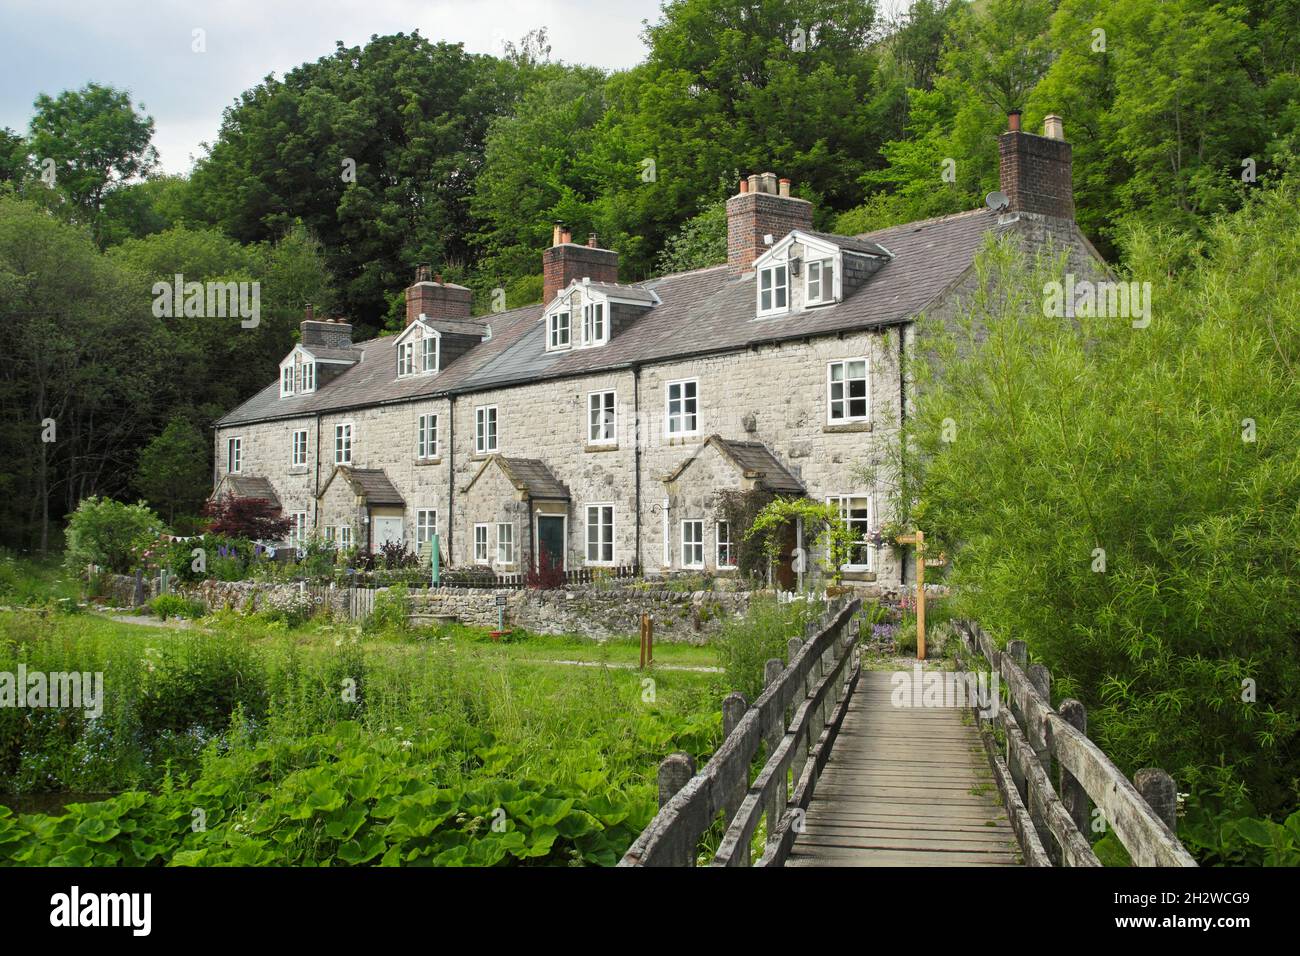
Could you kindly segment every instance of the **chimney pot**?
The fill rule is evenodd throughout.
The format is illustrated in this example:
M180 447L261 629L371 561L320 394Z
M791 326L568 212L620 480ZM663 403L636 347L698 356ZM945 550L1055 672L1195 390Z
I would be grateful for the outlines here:
M1062 118L1058 115L1054 114L1050 114L1044 118L1044 136L1048 138L1059 140L1064 140L1063 123Z
M436 273L434 281L439 285L443 285L444 283L443 277L441 273Z
M428 281L430 272L430 266L427 264L421 264L417 266L416 275L416 282L424 281Z
M788 178L781 178L779 181L779 195L783 197L789 198L790 194L791 180Z
M739 194L747 194L749 190L748 178L741 178L739 181Z
M776 195L778 191L777 186L777 178L775 174L771 172L764 172L761 177L762 183L762 191L770 195Z
M566 244L571 243L572 239L571 229L567 225L562 227L561 232L561 243Z
M589 248L598 248L598 235L594 232L590 232L586 243Z
M734 275L751 270L754 261L764 253L775 237L785 236L795 229L812 229L812 205L805 200L793 197L790 193L791 179L778 178L773 172L749 175L740 182L741 192L726 202L728 265Z
M1008 112L1008 130L1014 132L1020 131L1021 127L1021 111L1017 109L1013 109Z
M558 246L561 240L560 239L562 228L562 223L556 221L553 225L552 246Z
M748 191L751 193L756 193L760 191L760 176L757 174L752 174L747 177L748 185Z
M312 303L308 301L305 308L305 321L311 321L314 319L314 307Z

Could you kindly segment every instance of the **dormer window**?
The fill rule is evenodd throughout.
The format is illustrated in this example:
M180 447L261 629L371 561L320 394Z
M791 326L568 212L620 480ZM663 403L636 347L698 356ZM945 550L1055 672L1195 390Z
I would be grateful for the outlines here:
M569 348L571 341L571 313L567 310L553 313L549 320L548 350L556 350Z
M291 361L290 363L281 367L281 397L285 397L293 395L295 391L295 368Z
M826 304L834 301L834 270L833 259L829 258L810 262L806 265L805 292L805 305L811 305Z
M412 341L407 341L399 344L398 349L398 377L412 374L415 370L414 360L415 352L415 343Z
M439 338L435 336L426 336L422 341L422 370L425 372L436 372L438 369L438 360Z
M311 362L304 362L301 366L301 392L310 392L314 391L315 385L315 378L314 373L315 365Z
M583 346L590 346L604 344L608 341L608 327L605 320L604 303L590 303L583 306Z
M758 270L758 287L759 293L758 314L763 315L787 311L789 295L787 265L783 263L769 266Z

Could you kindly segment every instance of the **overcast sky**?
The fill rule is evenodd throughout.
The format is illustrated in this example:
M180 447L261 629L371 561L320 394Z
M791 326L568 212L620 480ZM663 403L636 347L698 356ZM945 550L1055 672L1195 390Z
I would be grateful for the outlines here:
M295 66L331 53L337 39L349 46L364 44L371 35L419 30L427 39L463 42L468 52L500 53L504 40L518 41L530 28L548 27L553 58L614 69L629 67L643 59L642 20L658 20L659 0L279 0L80 0L0 0L0 126L23 132L29 125L33 100L41 92L53 94L93 81L129 90L138 107L142 102L156 123L154 143L166 172L188 172L201 142L215 139L223 109L270 73L280 76ZM206 31L206 53L191 50L196 27Z

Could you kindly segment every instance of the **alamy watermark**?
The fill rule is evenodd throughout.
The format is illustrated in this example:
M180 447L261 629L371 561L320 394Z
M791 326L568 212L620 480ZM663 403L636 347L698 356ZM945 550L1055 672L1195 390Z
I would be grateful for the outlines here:
M918 662L911 671L895 671L891 678L891 705L897 708L942 708L975 707L982 718L991 719L997 715L1000 702L1000 686L998 673L981 672L925 671Z
M153 285L153 315L158 318L214 318L239 317L243 328L256 328L260 322L260 281L229 281L185 282L183 274L177 273L172 283L161 281Z
M1151 322L1151 282L1077 281L1073 273L1067 273L1064 283L1054 280L1044 284L1043 314L1048 317L1069 318L1090 316L1131 319L1133 328L1146 328Z
M86 717L93 720L103 713L103 672L46 672L27 669L26 664L19 663L17 672L0 671L0 707L68 709L84 709Z

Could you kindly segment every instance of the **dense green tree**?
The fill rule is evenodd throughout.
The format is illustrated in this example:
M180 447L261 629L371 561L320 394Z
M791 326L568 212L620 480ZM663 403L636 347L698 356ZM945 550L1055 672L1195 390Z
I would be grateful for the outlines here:
M718 199L706 206L702 211L686 221L678 232L668 239L656 263L656 272L663 274L682 272L727 262L727 223L725 199Z
M382 324L389 291L406 285L417 262L464 263L471 256L469 194L482 159L482 145L489 121L513 99L515 71L492 58L468 55L458 44L432 43L417 34L374 37L363 47L338 46L333 54L291 70L282 80L270 76L227 110L218 139L193 173L194 205L240 243L278 238L299 220L321 241L330 269L337 280L341 307L351 318L374 327Z
M71 203L74 220L97 226L106 195L114 188L150 172L157 163L157 154L151 143L154 127L152 118L135 108L128 93L92 82L79 90L62 92L56 98L43 93L36 98L26 147L36 176L54 173L53 187Z
M157 435L141 450L133 484L150 504L172 525L178 515L196 515L208 495L211 476L209 442L202 432L187 418L179 416L171 419L162 432Z

